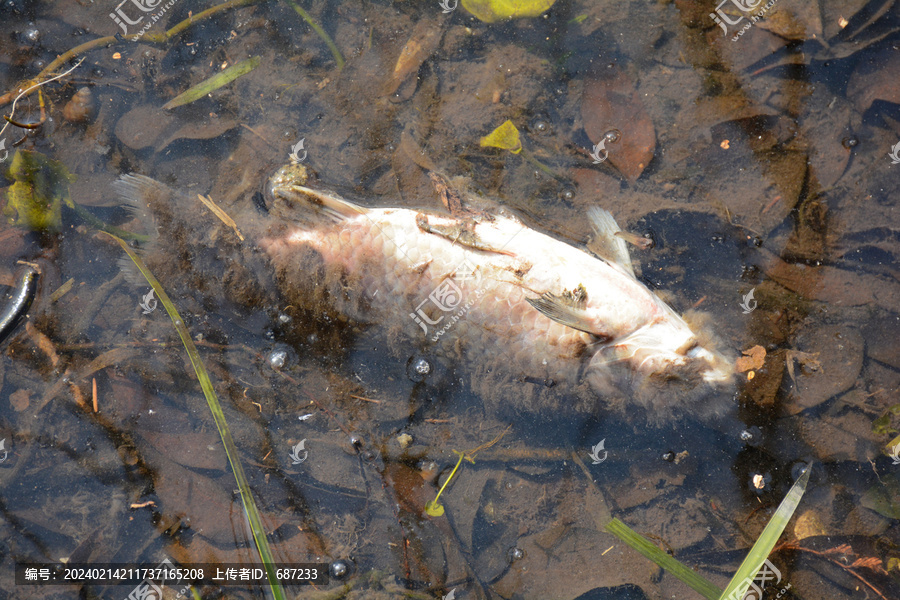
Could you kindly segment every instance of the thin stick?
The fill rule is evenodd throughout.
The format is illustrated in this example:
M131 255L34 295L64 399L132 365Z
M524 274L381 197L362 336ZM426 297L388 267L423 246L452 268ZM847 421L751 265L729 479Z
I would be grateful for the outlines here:
M259 0L229 0L190 17L163 33L153 33L147 32L140 36L137 40L152 43L164 43L179 34L195 22L202 20L219 12L235 7L253 3ZM61 54L45 68L32 80L24 82L23 86L38 80L43 76L52 72L71 59L96 48L115 45L126 39L120 36L105 36L79 45ZM10 92L0 96L0 106L7 104L15 92Z
M12 118L14 115L17 101L24 95L37 88L51 82L59 79L67 75L76 69L84 60L82 57L74 66L62 73L49 79L37 83L20 92L13 101L10 114L10 115L4 119L7 121L0 130L0 136L5 131L9 124L13 123ZM0 104L4 104L3 100L0 98Z
M92 378L92 391L93 409L95 413L99 412L98 404L97 383L96 378Z

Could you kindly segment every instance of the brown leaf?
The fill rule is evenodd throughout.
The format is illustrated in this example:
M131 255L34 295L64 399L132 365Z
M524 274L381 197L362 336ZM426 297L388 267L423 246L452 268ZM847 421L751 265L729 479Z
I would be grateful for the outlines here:
M866 111L874 101L879 100L900 104L900 51L889 47L864 60L860 61L849 79L847 90L847 96L856 106L860 112Z
M187 467L224 471L227 465L225 452L217 431L206 432L190 431L183 427L184 431L176 431L170 430L166 432L143 430L139 434L159 452L169 454L180 464ZM169 424L172 429L180 429L173 424Z
M441 23L436 19L423 18L416 25L411 34L409 39L401 51L385 91L387 95L394 94L407 79L417 74L422 64L432 55L439 45L443 34Z
M220 483L179 465L155 450L146 447L141 450L145 461L154 474L154 489L158 498L157 507L161 515L160 526L166 528L189 525L192 530L220 544L232 543L243 534L243 513L239 501L234 498L231 489L226 491Z
M786 358L789 372L794 380L793 393L785 408L789 414L796 414L806 409L816 406L849 389L855 384L862 367L864 355L864 341L858 330L852 328L826 325L809 326L797 336L795 343L799 350L790 350ZM799 363L800 367L795 367L794 363Z
M809 299L845 306L859 306L873 303L893 312L900 312L900 285L895 281L873 275L859 274L829 266L812 267L787 263L764 249L758 249L764 260L759 264L766 275L784 287Z
M834 97L820 86L815 86L805 105L805 109L799 120L803 138L809 145L809 163L811 171L821 188L826 189L831 188L845 172L851 153L843 143L849 132L854 130L860 125L860 116L846 100Z
M757 345L743 351L743 356L737 359L735 363L735 370L738 372L745 372L751 370L756 370L761 369L765 361L766 351L761 345Z
M11 406L18 412L20 412L28 408L32 392L24 389L20 389L10 394L9 398Z
M810 1L788 5L779 4L771 11L766 14L764 19L758 22L759 27L787 39L803 41L810 39L823 37L823 25L819 6L817 0Z
M609 156L608 161L632 183L637 180L653 158L656 142L654 126L630 77L614 64L588 75L584 84L581 113L587 135L594 144L598 144L603 140ZM604 137L606 133L616 129L620 135L617 142L609 143Z
M139 150L150 147L157 151L161 150L174 141L180 139L213 139L238 126L238 121L230 118L205 116L201 118L173 114L151 105L142 105L123 115L116 124L115 131L117 138L128 147L134 150Z
M731 71L741 71L763 59L770 56L783 49L789 43L784 38L759 28L754 27L746 31L744 35L732 42L735 33L742 25L730 28L728 35L723 35L720 27L708 31L706 36L707 40L719 56L721 62L729 67ZM795 62L802 62L802 56L797 53L793 58Z

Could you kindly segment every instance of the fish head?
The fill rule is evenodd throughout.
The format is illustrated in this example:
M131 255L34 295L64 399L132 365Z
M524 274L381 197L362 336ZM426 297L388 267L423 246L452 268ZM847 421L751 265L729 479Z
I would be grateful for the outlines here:
M267 182L265 199L268 211L282 218L287 218L298 212L298 206L303 204L299 190L303 189L309 179L309 174L307 169L304 165L292 162L280 168Z
M673 313L664 318L644 326L626 336L599 345L586 368L586 379L600 396L627 398L629 404L636 404L647 410L650 420L659 422L686 412L700 416L723 414L731 400L730 390L734 384L733 362L713 348L707 335L698 336L683 319Z

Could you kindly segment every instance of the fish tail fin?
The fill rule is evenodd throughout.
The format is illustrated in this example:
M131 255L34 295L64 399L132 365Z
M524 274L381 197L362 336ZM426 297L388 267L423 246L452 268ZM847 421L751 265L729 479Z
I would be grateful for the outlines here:
M135 218L144 223L148 233L154 241L160 235L156 216L158 211L162 207L169 208L174 193L169 187L147 176L134 174L125 174L111 184L127 211Z
M134 249L138 255L145 255L154 251L159 245L159 227L156 215L162 206L167 211L174 192L167 186L147 176L135 174L125 174L112 183L112 187L122 202L122 206L137 220L144 224L144 233L149 237L148 241L142 242L141 247ZM121 272L129 283L136 286L144 286L148 285L146 280L129 257L123 256L118 259L117 263Z

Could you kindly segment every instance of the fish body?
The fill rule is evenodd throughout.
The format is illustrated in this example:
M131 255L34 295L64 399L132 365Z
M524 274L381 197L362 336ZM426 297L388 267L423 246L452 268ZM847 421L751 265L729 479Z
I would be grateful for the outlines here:
M274 207L288 225L274 236L264 235L259 243L280 271L279 280L303 277L304 266L291 258L314 255L319 274L315 277L318 299L358 322L377 322L394 331L390 338L412 350L421 350L459 364L471 373L474 389L487 394L507 393L540 406L541 387L560 385L563 394L586 383L595 397L600 396L612 404L645 408L651 421L660 421L680 412L719 412L725 397L693 407L691 403L725 390L732 381L732 363L722 355L699 342L708 336L697 332L634 276L624 241L614 235L619 230L609 213L598 209L590 212L595 235L588 249L577 248L527 226L513 216L493 215L475 211L446 215L401 208L365 208L337 196L305 187L284 171L272 178L269 191Z
M245 269L257 275L268 270L282 302L308 312L333 315L353 323L377 325L384 330L388 349L400 359L416 355L434 357L468 380L473 391L499 412L539 412L570 408L592 410L601 401L627 413L642 412L649 421L658 423L683 413L718 413L732 397L725 392L732 379L732 362L702 342L706 332L696 331L634 276L626 246L611 215L599 209L589 213L595 235L586 248L578 248L529 227L513 215L452 208L450 214L400 208L369 208L305 186L305 171L301 165L287 165L270 180L267 218L234 220L265 260ZM190 203L151 178L125 175L116 185L133 206L157 206L169 227L176 221L169 206ZM197 207L181 210L187 221Z

